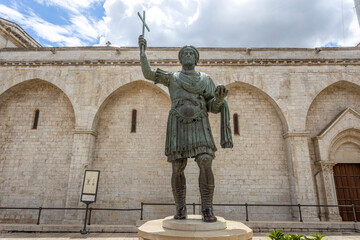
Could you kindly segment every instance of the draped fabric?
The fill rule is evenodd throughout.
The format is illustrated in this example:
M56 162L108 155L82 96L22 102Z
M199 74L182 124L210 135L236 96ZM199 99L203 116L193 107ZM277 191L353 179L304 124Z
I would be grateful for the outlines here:
M232 139L230 123L230 117L228 105L226 100L224 100L224 105L222 109L221 110L221 124L220 128L221 134L221 147L224 148L231 148L233 147L233 143Z
M205 153L215 157L215 152L217 149L215 145L213 137L211 132L210 125L208 118L204 117L197 121L190 123L185 123L178 120L176 116L170 112L168 120L167 129L165 149L165 155L168 156L168 161L172 161L177 159L194 157L200 154Z

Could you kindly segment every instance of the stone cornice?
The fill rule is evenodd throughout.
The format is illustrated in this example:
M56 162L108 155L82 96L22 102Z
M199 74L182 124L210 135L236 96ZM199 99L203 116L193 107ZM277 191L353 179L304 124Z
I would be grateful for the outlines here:
M309 66L332 65L340 65L344 66L351 65L360 65L360 58L358 59L203 59L198 62L198 66ZM113 60L106 59L102 60L59 60L53 61L47 60L39 61L41 60L31 61L0 61L0 66L4 67L11 66L135 66L141 65L140 64L139 60L130 59L128 60ZM180 66L178 59L165 59L163 60L148 60L152 66Z
M283 136L286 140L286 138L295 137L307 137L309 136L309 132L288 132L284 134L283 135Z
M92 135L96 137L98 134L97 132L93 130L81 129L76 129L72 131L74 135L75 134L88 134Z
M30 48L39 48L42 46L23 30L20 26L15 23L2 18L0 18L0 30L4 33L14 41L16 42L19 47Z

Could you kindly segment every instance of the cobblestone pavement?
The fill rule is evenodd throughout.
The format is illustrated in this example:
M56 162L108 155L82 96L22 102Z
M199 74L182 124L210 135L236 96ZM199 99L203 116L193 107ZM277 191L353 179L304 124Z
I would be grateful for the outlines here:
M14 240L18 239L18 240L22 239L27 240L37 239L44 240L64 240L81 239L98 240L102 239L107 240L138 240L137 234L133 233L126 234L120 233L94 233L86 235L83 235L75 233L0 233L0 240ZM324 240L360 240L360 233L348 233L343 235L335 234L327 234L330 235L322 239ZM265 237L264 234L255 234L252 240L269 240L269 238Z

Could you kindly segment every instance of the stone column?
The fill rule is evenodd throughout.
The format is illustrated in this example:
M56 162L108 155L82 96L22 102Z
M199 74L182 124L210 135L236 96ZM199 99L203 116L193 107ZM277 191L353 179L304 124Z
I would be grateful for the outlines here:
M318 161L316 164L321 167L321 172L323 180L325 194L326 202L327 205L338 205L336 193L336 190L334 178L334 172L333 167L335 166L335 162L329 161ZM331 208L326 208L325 212L327 213L327 217L329 221L342 221L342 218L340 217L339 210L337 207L329 207Z
M68 190L66 204L66 208L83 207L86 206L80 202L81 189L82 185L83 176L86 169L90 169L94 156L95 145L95 141L97 134L94 130L75 129L73 132L74 134L74 138L72 154L72 160L71 160L68 184ZM72 223L80 223L83 219L84 212L77 211L71 210L66 210L65 213L64 222L71 224Z
M308 132L287 132L284 136L286 144L288 156L289 175L290 179L292 204L304 204L315 205L317 204L314 180L311 167L311 163L309 150L308 145ZM313 207L309 208L304 207L302 210L302 216L304 221L319 221L318 213L318 209ZM293 210L294 214L294 217L298 218L298 209L294 208Z

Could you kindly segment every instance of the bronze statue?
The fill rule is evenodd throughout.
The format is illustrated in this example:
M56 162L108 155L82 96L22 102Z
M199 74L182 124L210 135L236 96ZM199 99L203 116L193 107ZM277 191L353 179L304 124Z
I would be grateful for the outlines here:
M200 168L199 183L201 197L202 213L203 222L214 222L217 220L213 212L213 208L214 178L211 166L217 149L214 142L208 118L208 112L217 113L221 112L221 146L224 148L232 148L232 142L231 131L229 123L229 112L227 104L224 99L227 95L228 91L224 85L215 86L210 76L204 73L195 71L195 67L199 59L199 52L195 47L187 45L180 49L178 56L180 62L182 66L182 71L173 73L164 71L160 69L155 70L151 69L145 53L146 47L146 41L141 34L139 40L141 67L145 78L152 81L156 84L159 83L168 87L172 104L168 119L167 126L165 153L167 160L172 163L172 176L171 180L172 190L176 206L176 210L175 219L186 219L187 215L185 198L186 196L186 182L184 172L188 158L194 158Z

